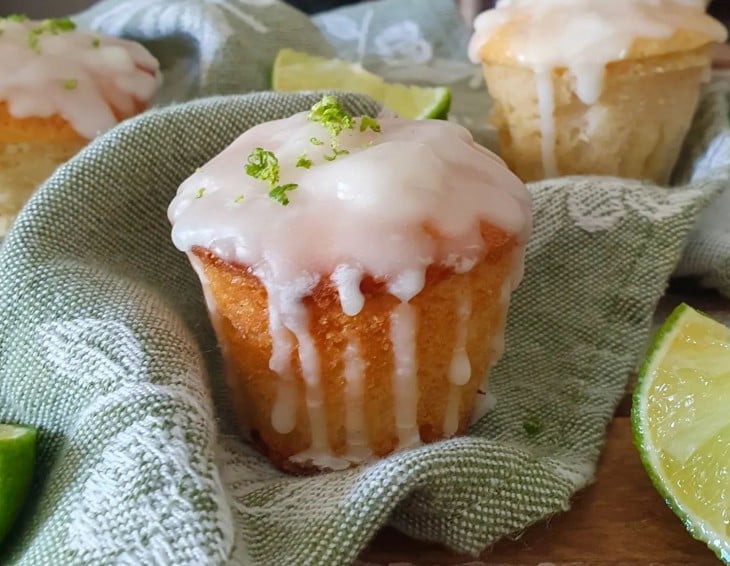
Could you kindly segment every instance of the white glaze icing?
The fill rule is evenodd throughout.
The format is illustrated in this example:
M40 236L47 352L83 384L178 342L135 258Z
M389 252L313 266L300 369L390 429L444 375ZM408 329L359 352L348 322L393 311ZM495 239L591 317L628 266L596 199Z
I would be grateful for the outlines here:
M402 449L415 446L421 443L417 422L418 388L417 377L418 361L416 348L417 332L417 310L407 302L402 302L395 307L390 316L391 340L393 347L394 366L393 383L395 427L399 442L398 449Z
M296 420L296 404L297 398L293 370L290 363L291 353L295 345L291 331L282 323L279 309L271 308L269 312L269 331L272 343L272 354L269 361L269 366L278 376L277 392L272 411L272 426L278 433L285 434L290 432L295 428Z
M480 62L479 51L485 43L507 24L514 26L510 31L510 39L507 46L511 57L523 65L534 69L565 68L579 70L574 75L583 76L580 66L598 65L597 75L608 62L626 59L636 39L668 39L678 30L692 31L707 37L707 42L725 42L728 32L720 22L706 14L704 0L618 0L610 2L603 0L499 0L495 9L485 11L474 20L474 32L469 45L469 56L474 63ZM596 90L578 88L588 94ZM590 104L596 101L589 97L586 103Z
M543 173L545 177L553 177L557 175L558 171L556 159L556 138L554 109L555 111L554 89L552 69L545 71L539 71L535 73L535 78L537 91L541 138L541 153L543 168Z
M158 62L142 45L122 39L109 37L78 29L53 33L47 31L35 35L37 43L28 39L43 23L35 21L16 22L0 18L0 101L5 102L11 116L16 118L61 116L84 138L90 139L116 125L120 116L129 116L151 100L159 85Z
M363 277L362 271L356 267L345 265L338 265L330 277L337 288L343 311L347 316L356 316L363 308L365 299L360 289L360 284Z
M443 428L444 435L448 437L453 436L458 428L459 407L462 394L462 386L469 382L472 374L470 361L466 349L469 325L472 308L470 294L465 294L459 297L456 310L457 320L455 343L448 371L448 376L450 383Z
M596 104L600 100L607 63L626 59L637 39L661 40L668 39L679 30L694 32L706 37L708 42L724 42L727 38L727 31L722 24L705 13L705 1L699 0L500 0L495 9L485 11L474 20L474 32L469 45L469 55L473 62L480 63L480 49L507 25L511 25L506 46L509 58L534 71L535 75L542 136L542 152L544 175L550 177L559 174L555 161L554 100L552 74L555 69L567 68L576 79L576 95L587 105Z
M471 368L469 359L466 350L468 334L468 330L471 314L471 298L469 294L464 294L459 297L458 303L456 311L457 317L456 338L448 373L449 380L455 385L460 386L468 383L471 376Z
M337 290L344 314L353 316L360 312L365 301L359 286L365 274L387 283L388 292L400 301L391 314L390 327L394 366L393 385L396 426L400 449L420 444L417 422L418 396L416 342L418 312L409 302L423 289L428 266L444 264L463 274L484 257L484 243L479 229L484 221L515 235L520 245L525 242L531 228L529 192L495 155L474 143L467 130L444 121L408 121L395 118L380 118L381 132L344 131L339 137L339 147L350 152L328 162L323 156L332 152L327 145L313 145L310 139L329 140L329 132L302 113L287 119L263 124L252 129L185 181L169 208L174 244L180 249L205 248L221 259L249 267L267 289L272 353L270 367L279 377L279 389L273 419L278 432L291 431L294 395L280 390L292 381L291 352L296 347L306 387L306 404L312 435L310 448L290 459L337 470L370 457L363 430L362 399L363 364L356 343L348 344L344 356L347 447L344 456L334 458L328 444L318 357L309 328L309 314L301 300L326 276ZM295 183L299 186L288 194L290 205L284 206L268 197L268 185L243 173L247 155L258 146L274 152L280 164L280 183ZM293 166L303 153L314 163L309 170ZM455 364L454 380L463 380L463 359Z
M488 390L488 374L486 374L478 391L471 415L469 424L473 425L486 415L487 413L495 408L497 400L496 396L492 392Z
M358 344L352 339L347 345L344 352L344 363L346 422L346 452L344 458L352 463L362 463L372 456L368 442L365 423L364 404L364 379L365 363L361 357Z

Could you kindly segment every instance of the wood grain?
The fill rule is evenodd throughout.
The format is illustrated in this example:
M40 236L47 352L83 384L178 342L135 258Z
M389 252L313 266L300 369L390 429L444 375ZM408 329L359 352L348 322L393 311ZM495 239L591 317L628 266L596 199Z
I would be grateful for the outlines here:
M493 565L517 566L522 564L633 566L652 564L659 566L682 564L700 566L721 564L703 543L693 540L650 483L632 443L630 420L630 393L634 383L630 379L625 398L618 406L615 417L608 428L606 444L598 465L595 483L575 496L570 510L529 528L518 539L501 541L478 558L457 555L439 545L415 541L389 528L382 531L360 557L359 565L460 565L464 566ZM657 308L655 319L658 324L682 301L730 324L730 300L714 292L699 288L691 281L675 281Z

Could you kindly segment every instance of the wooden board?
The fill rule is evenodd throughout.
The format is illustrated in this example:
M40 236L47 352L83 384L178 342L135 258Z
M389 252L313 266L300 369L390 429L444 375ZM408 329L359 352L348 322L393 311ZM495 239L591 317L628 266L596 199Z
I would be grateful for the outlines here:
M360 565L467 565L498 564L513 566L530 564L632 566L652 564L659 566L686 564L700 566L721 564L703 543L693 540L653 488L642 466L632 442L630 422L630 393L633 383L630 379L625 397L617 408L616 415L608 428L606 444L597 469L596 482L575 496L570 510L531 527L519 539L501 541L478 558L457 555L438 545L415 541L389 528L383 530L361 556ZM655 315L658 323L682 300L730 324L730 301L714 293L700 290L687 283L679 282L660 304Z

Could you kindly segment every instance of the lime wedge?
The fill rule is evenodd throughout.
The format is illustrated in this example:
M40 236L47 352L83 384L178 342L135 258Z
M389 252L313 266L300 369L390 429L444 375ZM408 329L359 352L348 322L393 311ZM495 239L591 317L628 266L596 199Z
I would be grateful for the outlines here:
M26 498L32 480L35 458L36 430L20 426L0 424L0 542L4 539L10 530Z
M685 305L680 305L662 326L640 371L638 384L634 393L632 416L634 439L644 465L654 485L694 538L704 541L723 561L730 562L730 329Z
M394 83L386 83L382 78L365 70L359 65L344 60L323 58L286 48L279 51L274 64L272 76L272 87L274 91L287 92L305 90L340 90L367 95L379 102L386 108L403 118L414 119L434 118L445 119L448 113L451 97L449 88L443 87L428 88Z

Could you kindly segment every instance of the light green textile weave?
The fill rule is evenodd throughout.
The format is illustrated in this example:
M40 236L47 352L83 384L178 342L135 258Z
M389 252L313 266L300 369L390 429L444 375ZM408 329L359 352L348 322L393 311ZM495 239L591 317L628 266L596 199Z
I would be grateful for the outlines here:
M93 143L45 184L22 212L0 252L0 421L26 423L41 428L38 476L28 509L0 557L11 564L344 564L352 561L377 529L388 522L411 535L472 553L568 506L573 493L590 482L608 422L647 335L655 305L703 205L727 183L730 152L711 154L718 131L711 120L695 130L684 169L692 184L669 190L626 180L590 178L562 179L533 185L535 231L528 248L525 280L514 296L508 324L506 354L493 373L490 387L497 407L471 429L468 436L397 454L365 468L298 479L279 473L233 434L218 354L197 281L184 256L172 246L166 208L180 182L249 126L308 108L319 96L259 94L200 100L152 112L128 122ZM157 43L163 50L181 47L171 30L182 29L193 38L200 20L232 6L274 29L286 19L303 34L315 33L303 16L268 0L208 3L202 15L176 16L184 6L200 6L200 1L145 2L167 33L136 23L139 36L168 38ZM246 89L246 82L233 72L218 74L215 61L230 54L221 46L202 67L191 54L185 65L201 71L201 84L187 82L188 93ZM246 51L270 58L276 50L238 16L229 20ZM408 17L434 37L447 11L447 0L428 4L434 11L417 10L413 1ZM127 1L102 5L95 16L125 5L108 23L129 34L123 19L144 3ZM387 4L372 3L375 38L388 28ZM353 113L376 112L377 107L365 99L347 96L344 102ZM391 45L383 38L378 47L382 56ZM316 35L301 42L323 43ZM275 40L288 44L277 31Z

